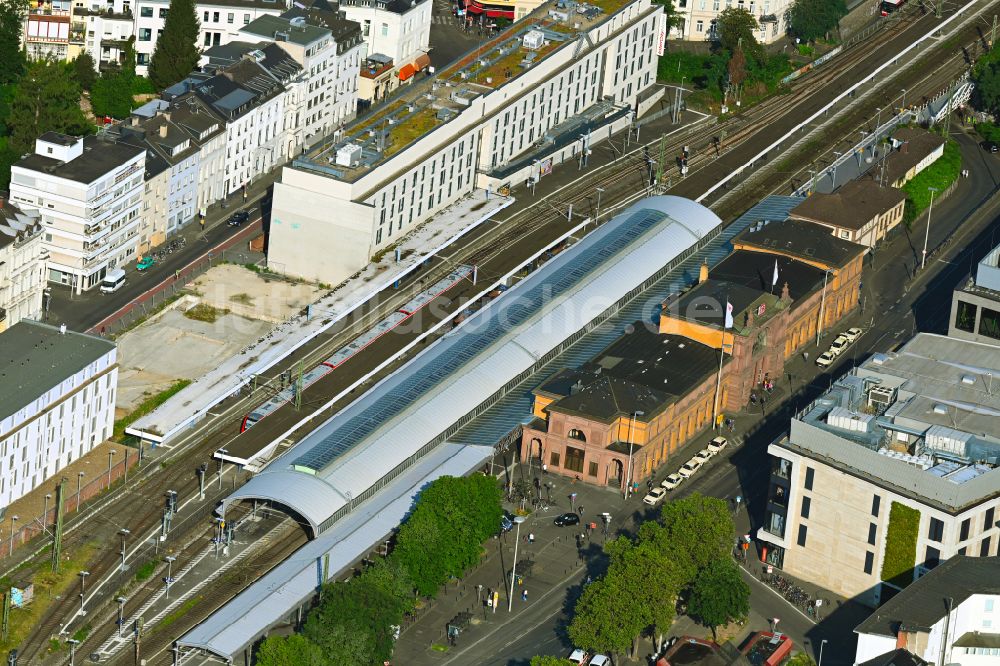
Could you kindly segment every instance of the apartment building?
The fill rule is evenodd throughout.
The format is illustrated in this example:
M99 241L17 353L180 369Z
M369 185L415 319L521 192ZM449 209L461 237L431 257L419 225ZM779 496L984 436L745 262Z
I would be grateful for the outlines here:
M788 16L793 0L726 0L679 0L675 5L677 13L682 19L680 25L671 29L670 37L688 41L717 40L715 24L719 14L726 9L734 7L748 11L758 21L757 41L763 44L770 44L784 37L788 29Z
M72 9L71 0L33 0L29 5L26 13L23 38L26 53L29 59L52 58L56 60L66 60L73 56L70 46L70 34Z
M213 2L198 2L195 6L196 14L200 27L198 44L203 49L240 39L239 30L262 15L279 15L288 8L284 0L217 0ZM147 75L150 60L155 49L156 42L163 29L166 17L169 11L169 0L135 0L134 8L137 60L137 74Z
M368 43L367 54L383 54L394 61L396 75L400 82L406 82L418 72L428 67L431 61L426 57L430 50L429 39L432 16L432 0L341 0L336 7L347 19L360 24L363 38Z
M0 334L0 485L0 507L6 506L35 488L112 435L118 371L115 344L102 338L73 332L29 320L24 320Z
M272 44L261 50L252 51L232 65L209 72L194 72L187 78L162 92L162 99L170 104L179 103L188 95L197 96L225 125L225 156L223 161L222 196L227 196L240 190L254 179L269 171L282 161L289 129L285 120L286 84L293 81L301 69L297 63L276 45Z
M24 211L38 210L44 228L43 247L48 253L48 280L69 286L79 293L97 286L108 270L119 266L136 256L144 182L145 149L95 136L82 138L47 132L37 139L35 152L14 163L11 170L10 200Z
M857 640L855 664L864 664L894 654L904 657L895 663L922 664L953 664L957 666L986 666L1000 662L1000 559L956 555L928 573L886 602L856 628Z
M42 318L43 292L46 282L46 253L42 246L42 228L39 211L24 212L8 202L0 201L0 333L13 326L23 319L38 319Z
M1000 402L992 388L993 375L1000 373L1000 347L921 332L897 352L876 354L833 383L833 387L792 419L788 434L770 444L771 470L764 525L756 533L762 560L799 578L871 605L877 605L953 556L991 557L997 554L997 507L1000 502L1000 427Z
M626 125L640 94L655 84L657 29L664 16L661 7L646 0L624 0L606 13L596 10L571 16L550 3L484 46L479 60L458 62L449 69L412 87L385 108L346 127L334 143L303 155L285 168L275 189L268 262L282 271L308 279L336 284L366 265L370 258L440 211L479 188L502 188L502 183L518 183L539 170L538 162L570 155L572 160L594 140ZM592 130L582 143L578 138L581 122L589 122ZM572 138L568 143L542 141L547 134Z
M906 196L900 189L881 186L873 179L864 178L852 180L838 188L835 193L813 193L789 213L791 218L821 225L839 238L872 248L902 221Z
M980 260L974 274L953 291L953 296L949 328L949 337L991 344L1000 344L1000 246L994 248Z
M91 3L91 7L86 7L78 0L73 10L72 32L75 34L80 30L84 31L83 48L93 59L98 71L123 64L128 43L135 37L135 18L131 13L123 10L117 11L104 7L99 3Z
M291 159L301 147L312 145L355 117L357 106L358 79L365 47L358 23L340 18L335 14L321 22L298 10L292 10L279 17L267 16L259 18L243 28L240 32L253 40L271 40L300 66L300 74L287 84L285 108L287 136L286 159Z

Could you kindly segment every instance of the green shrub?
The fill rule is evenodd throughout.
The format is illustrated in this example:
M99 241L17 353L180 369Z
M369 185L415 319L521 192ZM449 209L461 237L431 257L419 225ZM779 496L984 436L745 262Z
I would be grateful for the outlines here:
M957 143L949 138L945 143L943 155L908 182L902 188L912 205L914 218L919 215L930 206L932 192L927 188L932 187L938 189L933 194L935 199L958 179L962 167L960 150Z
M892 501L887 531L881 575L882 580L902 588L907 586L913 579L913 572L916 562L916 550L919 531L920 511Z
M136 569L135 576L135 580L138 582L143 582L151 578L154 573L158 563L157 560L150 560Z

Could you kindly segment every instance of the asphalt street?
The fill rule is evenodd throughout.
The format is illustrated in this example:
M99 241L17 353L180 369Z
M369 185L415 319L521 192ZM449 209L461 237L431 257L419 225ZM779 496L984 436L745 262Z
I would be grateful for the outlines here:
M951 132L962 148L963 166L971 171L951 195L935 205L929 237L930 258L925 272L918 269L927 221L926 214L909 230L899 228L871 257L863 283L861 307L835 331L829 331L817 348L807 349L813 359L828 344L830 335L855 324L865 327L865 335L835 365L823 372L800 356L788 363L786 381L778 384L780 405L772 400L763 419L759 411L738 414L736 439L743 441L722 460L716 460L678 491L679 498L694 491L732 501L739 494L744 500L744 509L738 513L737 531L755 531L762 518L768 471L766 446L785 430L793 409L827 389L832 380L872 352L894 348L918 331L947 333L952 290L966 279L971 267L994 245L1000 230L1000 158L980 150L975 137L958 128ZM572 647L564 629L585 575L599 575L603 562L598 545L589 549L585 568L568 569L560 586L556 573L553 587L520 606L517 598L513 615L474 635L448 656L431 652L408 654L413 663L474 663L492 666L523 666L538 654L566 655ZM766 629L770 618L780 618L780 628L816 658L824 638L824 663L833 666L852 664L854 656L853 628L869 611L831 593L811 588L810 592L827 600L819 624L796 609L751 575L752 613L746 631ZM595 489L601 499L589 499L588 512L606 512L629 518L617 524L628 533L638 521L653 518L656 510L642 505L639 496L626 501L608 489ZM673 634L690 633L704 637L708 631L683 618L676 623ZM706 433L687 446L675 461L702 447L712 433ZM550 538L551 528L537 527L540 541ZM400 647L420 638L408 632L401 638ZM670 467L658 471L657 479L674 470ZM757 570L758 564L751 558L750 569ZM640 654L648 654L651 646L646 644Z

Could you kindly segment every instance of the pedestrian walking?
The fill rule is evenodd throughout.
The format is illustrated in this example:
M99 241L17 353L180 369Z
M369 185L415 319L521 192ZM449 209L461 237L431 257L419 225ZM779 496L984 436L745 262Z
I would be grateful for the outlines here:
M544 475L547 475L547 465L545 464L542 465L542 470Z
M583 516L584 512L584 508L582 504L578 509L579 515L582 516Z
M528 543L533 544L535 538L533 533L529 533L528 542Z
M526 602L528 598L528 592L526 588L522 590L522 601Z

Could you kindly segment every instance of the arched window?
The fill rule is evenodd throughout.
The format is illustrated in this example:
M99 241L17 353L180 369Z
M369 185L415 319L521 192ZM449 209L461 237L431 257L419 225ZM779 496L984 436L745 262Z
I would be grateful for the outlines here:
M586 442L586 438L583 432L577 429L571 429L568 433L568 437L579 441Z

